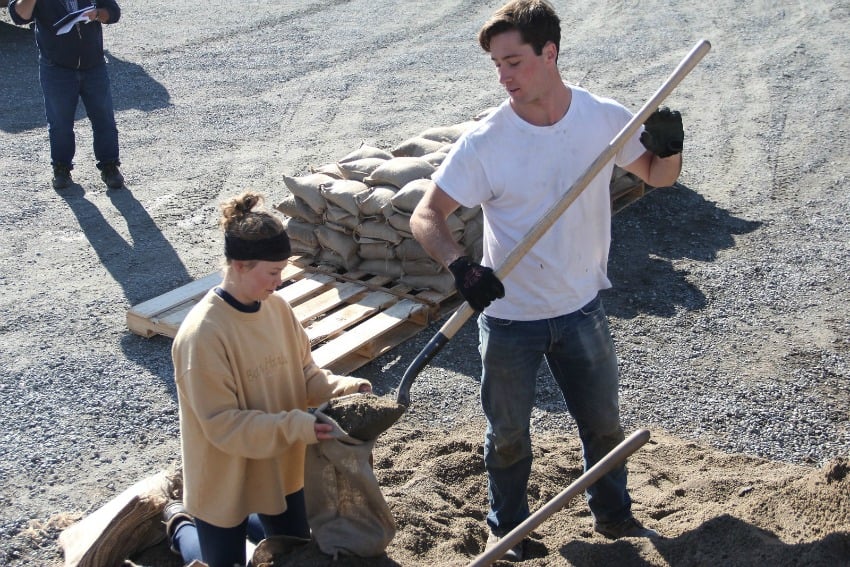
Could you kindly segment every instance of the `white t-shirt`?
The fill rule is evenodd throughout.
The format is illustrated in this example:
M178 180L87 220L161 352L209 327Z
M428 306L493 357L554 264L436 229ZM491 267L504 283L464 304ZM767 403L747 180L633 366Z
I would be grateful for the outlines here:
M568 111L559 122L551 126L535 126L523 120L512 110L508 99L476 127L460 138L432 178L440 188L460 204L469 207L481 204L484 215L483 265L498 268L523 237L568 190L602 152L632 117L631 112L615 101L596 96L581 88L571 86L572 100ZM582 193L504 279L506 297L494 301L484 312L490 316L514 320L533 320L551 318L575 311L591 300L600 290L612 287L606 272L611 237L610 180L614 164L622 166L632 163L645 152L637 132L600 172Z

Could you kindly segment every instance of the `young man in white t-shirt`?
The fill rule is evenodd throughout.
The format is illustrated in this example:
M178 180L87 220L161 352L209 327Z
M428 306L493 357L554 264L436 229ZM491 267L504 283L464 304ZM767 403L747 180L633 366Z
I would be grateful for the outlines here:
M655 112L639 135L628 141L502 282L492 273L531 228L573 184L633 116L620 104L563 82L557 66L561 24L552 6L541 0L514 0L497 11L479 32L479 43L490 55L509 98L455 144L411 218L411 231L431 256L452 270L459 293L478 311L483 371L481 389L482 406L488 423L484 451L490 509L487 518L490 547L529 516L526 492L532 459L529 425L539 364L545 359L577 424L588 469L625 438L619 416L617 359L598 291L612 286L606 275L610 237L610 178L615 163L653 186L670 186L680 174L683 133L680 114L665 108ZM610 472L586 492L596 531L610 538L659 536L633 519L624 464ZM484 218L483 260L478 265L454 240L445 218L460 206L470 207L481 204ZM508 558L522 559L522 544L509 551Z

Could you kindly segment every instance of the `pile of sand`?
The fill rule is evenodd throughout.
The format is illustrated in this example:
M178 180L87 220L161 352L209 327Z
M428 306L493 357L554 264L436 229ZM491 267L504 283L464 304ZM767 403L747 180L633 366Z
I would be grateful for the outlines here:
M806 467L721 452L659 432L653 432L650 441L629 458L630 485L635 515L666 537L655 541L631 539L612 542L592 532L592 521L583 497L575 498L530 534L523 565L782 565L833 566L850 564L850 459L837 459L818 467ZM384 557L330 559L310 544L290 555L281 565L318 566L465 565L482 551L485 538L486 483L482 459L482 422L476 421L446 432L407 430L400 424L380 436L374 452L376 473L399 528ZM581 453L577 438L539 434L535 439L535 459L529 490L531 509L536 510L556 496L581 474ZM177 565L162 547L135 559L139 565Z

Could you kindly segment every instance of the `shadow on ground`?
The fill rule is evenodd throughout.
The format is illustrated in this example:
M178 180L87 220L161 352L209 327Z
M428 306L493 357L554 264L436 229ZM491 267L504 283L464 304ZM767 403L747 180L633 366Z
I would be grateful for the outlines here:
M663 564L672 566L695 565L729 565L750 566L773 565L845 565L850 551L850 533L832 532L818 541L795 544L785 544L777 535L731 515L726 514L710 519L698 527L677 537L656 540L651 543L663 558ZM590 543L576 540L560 548L560 555L573 565L628 565L632 566L653 565L641 557L647 556L634 547L636 540L620 540L616 542ZM718 549L726 551L718 556ZM817 558L818 562L812 563L811 558Z
M612 223L612 241L608 271L613 288L603 293L606 311L611 316L626 319L633 318L642 313L663 317L671 317L679 306L687 310L698 310L706 305L705 295L687 280L687 271L677 270L673 265L674 260L689 259L701 262L713 262L717 257L719 252L736 246L734 236L753 232L763 224L758 221L750 221L736 217L684 185L677 184L672 187L656 189L616 215Z

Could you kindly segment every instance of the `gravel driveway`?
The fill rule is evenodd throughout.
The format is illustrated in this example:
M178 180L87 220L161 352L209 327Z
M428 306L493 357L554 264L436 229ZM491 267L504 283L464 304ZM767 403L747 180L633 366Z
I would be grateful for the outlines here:
M31 31L0 20L3 109L0 113L0 285L0 563L11 566L60 564L51 517L89 512L134 482L179 459L177 410L168 339L137 337L125 328L126 309L212 272L219 265L218 202L243 189L260 189L273 204L284 196L283 175L297 175L341 157L362 143L388 148L429 127L460 123L504 98L490 63L473 40L480 24L500 2L464 1L167 2L123 2L123 18L105 30L128 190L106 192L94 167L88 122L78 122L75 186L59 193L50 188L49 152ZM655 191L615 216L610 272L614 287L603 295L621 357L623 418L626 428L653 427L717 448L801 465L850 454L850 312L848 193L850 72L847 65L849 9L841 3L815 2L743 7L729 0L698 6L652 0L643 2L555 2L564 20L561 65L565 78L638 109L699 38L709 38L715 48L667 101L686 118L686 159L679 185ZM471 320L416 380L407 419L416 427L450 426L478 414L476 327ZM438 324L358 371L382 393L390 392ZM553 384L542 369L535 428L573 427ZM26 537L30 520L38 521L47 537Z

